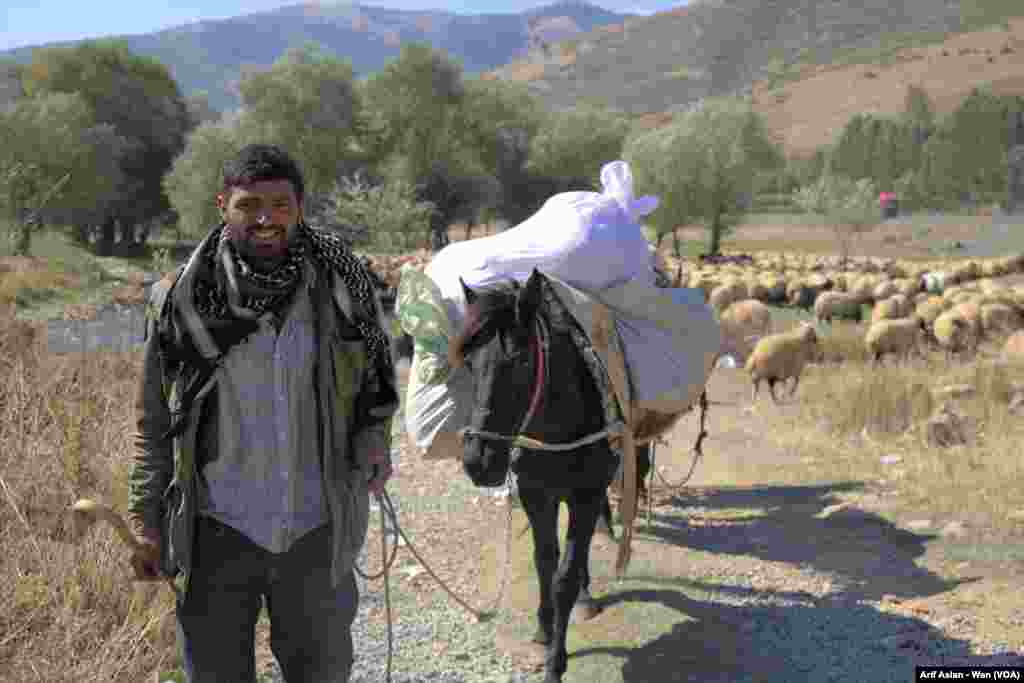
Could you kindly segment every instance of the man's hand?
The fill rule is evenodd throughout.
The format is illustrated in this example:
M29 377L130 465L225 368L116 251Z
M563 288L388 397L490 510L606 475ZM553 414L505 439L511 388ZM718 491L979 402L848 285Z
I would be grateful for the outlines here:
M139 547L133 552L130 560L134 571L136 581L156 581L161 579L160 563L162 539L160 531L156 529L142 528L136 527L134 531Z
M370 472L370 478L368 482L368 488L370 493L376 495L382 495L387 482L393 474L393 467L390 461L390 455L386 448L382 447L375 447L369 451L367 460Z

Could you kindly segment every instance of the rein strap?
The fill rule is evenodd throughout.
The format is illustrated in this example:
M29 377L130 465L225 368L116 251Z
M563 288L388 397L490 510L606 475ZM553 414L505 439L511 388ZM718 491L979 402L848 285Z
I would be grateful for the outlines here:
M531 345L536 349L536 377L530 405L516 434L510 436L466 427L458 431L461 438L469 436L492 440L511 442L511 447L519 447L537 451L558 452L570 451L623 433L625 425L621 420L613 423L604 429L580 438L572 442L551 444L528 437L523 434L533 417L547 383L547 353L549 346L549 334L540 317L535 320L537 331L535 337L531 337Z

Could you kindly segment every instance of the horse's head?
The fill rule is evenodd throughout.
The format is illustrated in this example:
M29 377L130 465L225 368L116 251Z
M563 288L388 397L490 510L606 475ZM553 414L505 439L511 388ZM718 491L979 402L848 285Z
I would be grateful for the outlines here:
M546 360L541 341L545 328L540 311L543 279L536 269L524 285L513 282L474 291L462 283L466 304L466 317L462 332L449 344L449 363L454 367L465 366L474 378L475 392L474 407L469 427L463 434L464 451L463 464L467 474L477 486L500 486L504 481L509 470L511 439L522 433L531 416L536 410L543 390Z

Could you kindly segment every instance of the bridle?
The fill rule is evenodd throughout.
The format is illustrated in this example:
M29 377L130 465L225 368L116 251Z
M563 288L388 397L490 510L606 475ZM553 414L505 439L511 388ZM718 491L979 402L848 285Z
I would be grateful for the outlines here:
M624 425L620 420L602 430L568 443L550 444L525 436L524 433L535 415L548 381L548 373L550 341L550 331L547 323L541 315L534 315L534 333L529 337L530 347L534 348L535 364L535 372L534 385L529 406L515 434L507 435L466 427L457 432L463 440L467 437L475 437L483 439L509 442L512 447L520 447L533 450L552 451L570 451L619 433L624 429Z

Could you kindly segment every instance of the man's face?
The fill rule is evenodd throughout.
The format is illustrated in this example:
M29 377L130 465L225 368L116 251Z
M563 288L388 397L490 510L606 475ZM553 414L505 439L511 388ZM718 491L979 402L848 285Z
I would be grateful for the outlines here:
M283 261L287 253L289 242L295 233L301 210L293 185L288 179L259 181L246 185L231 188L230 195L219 194L216 200L232 242L248 263L258 270L268 271Z

